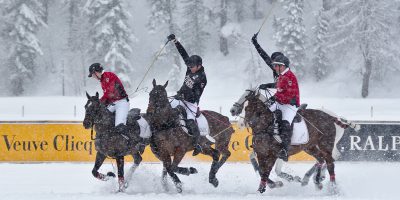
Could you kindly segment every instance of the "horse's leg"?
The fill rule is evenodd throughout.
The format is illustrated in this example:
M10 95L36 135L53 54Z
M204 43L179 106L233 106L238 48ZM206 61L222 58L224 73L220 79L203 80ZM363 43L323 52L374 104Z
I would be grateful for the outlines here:
M174 170L171 161L171 157L166 153L160 152L160 158L162 159L164 168L165 168L168 174L169 174L173 181L176 187L178 193L181 193L182 191L182 184L180 180L174 172ZM178 155L173 155L176 156L180 156Z
M92 170L92 175L96 178L100 180L105 181L109 180L110 177L115 177L115 174L112 172L108 172L107 175L103 174L98 172L99 168L101 167L103 163L106 158L107 157L103 154L99 152L97 152L94 166Z
M180 162L181 162L185 155L185 151L183 149L179 148L177 148L173 159L172 166L173 171L180 174L189 176L187 175L198 173L197 169L196 169L192 167L188 168L180 167L178 166Z
M312 146L304 149L304 151L314 157L317 161L317 162L311 169L307 171L302 180L302 186L303 186L307 185L312 174L316 172L316 174L314 182L319 189L322 189L322 183L321 185L322 180L321 175L321 168L324 162L324 158L322 153L320 149L316 146Z
M282 167L284 163L285 162L281 159L277 159L275 163L275 171L278 177L282 178L288 181L289 182L295 181L297 182L301 182L301 178L298 176L293 176L287 173L283 172L282 171Z
M260 171L259 171L261 179L260 184L258 190L261 193L265 192L266 188L266 184L267 185L271 188L282 187L283 185L284 184L280 181L275 182L270 179L269 180L270 173L277 158L275 155L269 154L261 155L261 153L257 153L257 158L259 163Z
M167 182L167 171L165 167L163 167L161 183L164 190L165 191L169 191L168 185Z
M212 163L211 168L209 174L209 183L211 183L214 187L218 187L219 182L217 178L216 177L216 173L217 173L219 168L218 163L219 158L220 154L219 154L218 150L214 149L210 147L209 148L205 148L203 151L203 154L211 156L213 160Z
M124 173L124 156L120 156L116 158L118 173L118 178L119 190L117 191L122 192L126 190L124 189L128 186L126 184L125 186Z
M130 181L131 181L133 174L141 162L142 160L142 158L139 152L135 152L137 153L133 154L133 158L134 162L132 166L130 168L128 172L125 176L126 177L125 181L126 181L125 183L128 188L128 186Z
M231 155L231 152L230 152L228 147L229 143L229 141L227 141L227 143L220 145L216 146L216 148L222 156L218 163L217 171L218 169L219 171L219 169L227 160Z

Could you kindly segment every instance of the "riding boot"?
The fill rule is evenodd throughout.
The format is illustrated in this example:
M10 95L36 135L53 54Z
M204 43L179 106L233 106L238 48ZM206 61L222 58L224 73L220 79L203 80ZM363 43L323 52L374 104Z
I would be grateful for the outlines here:
M114 127L114 129L116 133L121 135L121 136L127 140L129 140L128 127L122 123L118 124L118 125Z
M190 119L186 121L186 126L191 134L193 139L192 138L193 147L194 145L194 150L192 156L196 156L197 155L201 152L202 152L202 149L199 143L200 137L200 132L197 125L193 119Z
M288 161L289 153L289 147L291 140L292 133L292 129L290 124L288 121L284 120L285 121L282 121L281 129L281 133L280 135L282 139L282 143L281 144L282 148L279 152L277 157L285 161Z
M150 138L141 138L141 139L138 145L139 148L138 149L140 154L143 154L144 151L146 146L150 143Z

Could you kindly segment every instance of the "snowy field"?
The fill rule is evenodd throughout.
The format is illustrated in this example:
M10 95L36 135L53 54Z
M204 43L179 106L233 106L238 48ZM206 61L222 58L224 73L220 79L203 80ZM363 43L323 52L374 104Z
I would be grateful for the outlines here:
M139 200L143 199L150 200L156 199L169 200L184 199L197 200L214 199L223 200L266 199L270 200L281 199L399 199L400 193L398 187L400 163L336 162L337 181L341 193L337 195L330 195L325 188L321 191L317 191L311 181L307 186L303 187L296 183L289 183L284 181L284 187L273 190L269 189L263 194L257 194L259 178L254 172L250 164L240 163L229 163L224 166L217 175L220 182L219 188L214 188L207 182L209 163L192 163L184 162L182 166L193 166L197 168L199 173L188 177L180 175L183 185L183 193L177 194L171 181L169 180L169 191L164 191L160 183L161 167L160 163L144 163L139 167L134 175L130 186L125 193L116 193L117 181L113 180L106 182L99 181L91 176L92 163L57 163L23 164L0 163L0 170L0 199L5 200L29 199L34 200L89 199L109 199L118 200L122 199ZM313 163L305 162L293 162L282 167L287 172L302 176ZM103 173L113 169L113 165L106 163L99 170ZM279 180L273 172L272 180Z
M55 120L65 120L82 121L84 118L84 106L87 100L87 97L71 97L56 96L52 97L0 97L0 121L11 121L15 120L22 121ZM351 98L315 98L302 98L302 103L308 103L308 108L321 109L325 109L349 120L364 121L400 121L400 98L371 98L367 99ZM205 100L201 102L200 107L203 110L211 110L219 112L233 120L237 119L230 115L229 110L232 106L234 102L238 100L243 91L238 91L227 96L220 96L217 92L204 97ZM140 108L142 112L146 112L148 101L148 93L142 92L136 96L130 98L130 106ZM172 92L168 94L173 95L176 93Z

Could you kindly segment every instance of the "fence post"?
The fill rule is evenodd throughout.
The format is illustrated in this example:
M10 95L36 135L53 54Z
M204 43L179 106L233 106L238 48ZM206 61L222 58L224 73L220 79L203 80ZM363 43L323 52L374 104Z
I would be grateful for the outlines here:
M371 116L372 119L373 117L373 107L372 105L370 110Z
M222 106L220 106L219 109L219 113L222 114Z
M75 104L74 106L74 117L76 118L77 113L76 106Z
M24 117L24 111L25 113L24 109L24 105L22 105L22 117Z

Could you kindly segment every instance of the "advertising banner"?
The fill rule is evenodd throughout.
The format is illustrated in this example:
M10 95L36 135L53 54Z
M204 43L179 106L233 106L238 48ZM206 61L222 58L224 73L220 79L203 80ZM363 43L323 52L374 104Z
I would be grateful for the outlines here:
M5 162L34 162L57 161L62 161L93 162L96 154L94 142L91 138L90 130L84 129L81 122L67 123L69 122L41 122L37 123L33 122L20 122L6 123L0 123L0 161ZM239 162L248 162L251 151L251 137L250 130L245 129L241 130L237 128L236 124L232 124L235 130L230 141L229 148L232 154L228 161ZM145 162L157 162L159 161L153 154L147 145L143 158ZM185 156L184 160L203 161L212 161L210 157L203 155L192 157L190 152ZM304 153L300 153L291 157L291 160L312 160L314 159ZM130 161L133 160L129 155L125 160Z

